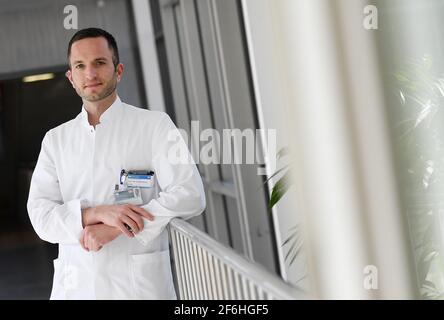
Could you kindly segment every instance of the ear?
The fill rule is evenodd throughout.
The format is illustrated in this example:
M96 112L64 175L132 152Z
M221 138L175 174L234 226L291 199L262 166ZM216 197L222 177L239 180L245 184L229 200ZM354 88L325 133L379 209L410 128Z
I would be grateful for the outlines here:
M117 80L119 83L122 78L124 70L124 65L121 63L119 63L116 68L117 76Z
M74 88L75 88L74 83L72 78L72 74L71 70L67 70L65 73L65 75L68 79L72 85L73 87Z

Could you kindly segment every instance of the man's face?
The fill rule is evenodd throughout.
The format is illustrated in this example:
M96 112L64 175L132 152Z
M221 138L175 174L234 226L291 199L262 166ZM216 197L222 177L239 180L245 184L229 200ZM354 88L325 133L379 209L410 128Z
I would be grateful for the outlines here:
M70 61L71 69L66 74L79 96L86 101L93 102L99 101L109 96L115 91L117 84L120 80L123 72L123 64L114 67L112 56L112 51L108 46L107 40L101 36L96 38L86 38L73 43L71 48Z

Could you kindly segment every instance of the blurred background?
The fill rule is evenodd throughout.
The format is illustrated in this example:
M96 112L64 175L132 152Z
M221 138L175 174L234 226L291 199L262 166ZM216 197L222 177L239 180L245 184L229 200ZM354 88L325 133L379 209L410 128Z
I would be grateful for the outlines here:
M178 126L190 133L192 120L199 121L200 129L253 129L276 130L277 169L271 163L198 165L206 188L207 206L206 213L190 221L219 242L253 261L291 286L316 299L440 299L444 297L444 199L444 114L440 108L444 100L444 0L97 0L22 0L0 1L0 165L4 179L0 185L0 299L49 299L53 272L52 260L57 257L57 246L42 242L35 234L25 211L29 184L45 132L80 113L82 103L63 74L67 69L66 53L68 41L77 30L65 27L73 11L65 11L68 4L77 8L77 28L101 27L116 37L126 74L117 91L124 102L143 108L166 111ZM254 151L264 159L269 142L263 134ZM268 175L258 175L258 169L264 169Z

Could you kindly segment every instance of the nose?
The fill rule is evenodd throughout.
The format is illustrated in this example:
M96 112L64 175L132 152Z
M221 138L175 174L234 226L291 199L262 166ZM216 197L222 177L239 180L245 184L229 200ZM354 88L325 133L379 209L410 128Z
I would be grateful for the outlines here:
M96 69L92 66L88 66L90 67L86 67L85 74L86 79L89 80L93 80L97 77L97 73Z

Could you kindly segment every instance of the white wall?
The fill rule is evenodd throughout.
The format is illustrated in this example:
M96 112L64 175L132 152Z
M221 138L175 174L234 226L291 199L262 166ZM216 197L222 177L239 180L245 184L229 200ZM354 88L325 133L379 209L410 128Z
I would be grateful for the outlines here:
M286 130L285 121L285 86L282 75L285 71L285 65L280 62L274 25L273 12L274 1L264 0L246 0L242 2L245 23L257 105L260 129L266 129L277 130L277 150L289 146L289 134ZM298 224L298 211L291 200L294 196L295 189L291 188L287 194L283 197L273 209L273 216L279 253L280 264L284 279L293 284L307 289L308 283L307 278L302 279L307 273L303 252L290 266L289 261L284 259L289 248L281 245L291 233L290 229ZM290 162L288 155L276 163L278 169ZM270 190L280 176L272 179L269 184ZM267 165L267 173L270 177L275 171Z

